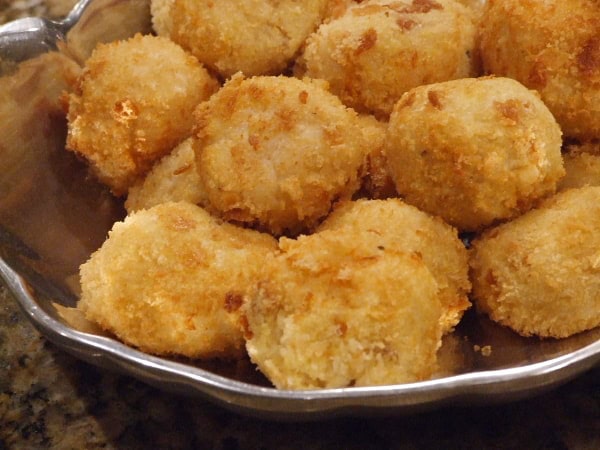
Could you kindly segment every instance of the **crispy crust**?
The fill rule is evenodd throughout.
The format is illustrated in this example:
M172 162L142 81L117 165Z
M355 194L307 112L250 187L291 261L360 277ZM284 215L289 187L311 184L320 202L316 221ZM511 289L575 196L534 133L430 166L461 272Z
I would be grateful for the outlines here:
M278 388L302 389L390 384L428 379L436 368L436 353L441 341L440 315L441 310L435 281L419 257L384 248L385 242L372 232L359 232L346 228L341 230L329 230L292 240L285 238L280 239L281 254L266 262L267 275L260 284L258 290L243 307L246 328L247 348L250 357Z
M586 187L579 189L572 189L559 194L546 202L539 209L533 210L511 222L490 230L474 242L470 262L472 272L473 292L477 307L488 314L494 320L525 336L534 336L562 338L600 325L600 256L597 251L600 246L600 187Z
M412 88L423 84L473 76L474 72L471 55L475 46L475 27L470 10L451 0L370 0L350 7L341 17L324 24L309 38L299 66L306 76L328 80L332 90L345 103L358 111L375 114L379 118L388 118L393 106L403 93Z
M317 231L338 230L349 227L357 232L368 231L376 233L385 244L385 248L402 252L419 254L438 284L440 300L442 305L442 315L440 321L444 333L450 332L457 325L466 309L471 305L467 297L471 287L468 277L468 260L466 247L458 237L457 230L450 226L440 219L429 215L397 199L386 200L363 200L340 203Z
M259 274L262 260L276 248L276 241L268 235L222 223L197 206L183 203L165 203L150 209L138 212L115 224L107 240L80 269L82 293L78 306L89 320L112 332L125 342L147 352L157 354L176 354L199 358L222 357L236 357L243 354L243 339L240 330L231 319L225 308L242 299Z
M128 40L99 45L88 60L76 91L69 96L67 148L85 157L89 162L93 171L102 182L109 186L115 195L124 195L130 186L146 173L155 161L167 153L191 132L193 109L202 101L206 99L218 88L218 84L196 60L166 38L138 35Z
M489 0L481 26L481 51L484 67L487 72L516 79L528 87L539 91L543 100L556 118L566 136L589 140L600 137L600 10L597 0Z
M208 198L207 208L228 220L255 225L276 235L288 232L293 234L310 228L329 211L333 202L341 198L349 198L359 187L365 160L372 146L363 133L356 113L342 105L338 98L326 91L320 83L285 77L257 77L246 79L238 75L233 78L216 94L196 110L196 125L193 145L202 187Z
M399 193L410 203L431 214L438 215L463 232L479 230L498 220L514 217L529 209L541 198L554 192L558 181L564 174L561 156L561 133L558 124L536 94L510 78L486 78L457 80L418 87L404 95L395 108L389 123L386 149L392 175Z

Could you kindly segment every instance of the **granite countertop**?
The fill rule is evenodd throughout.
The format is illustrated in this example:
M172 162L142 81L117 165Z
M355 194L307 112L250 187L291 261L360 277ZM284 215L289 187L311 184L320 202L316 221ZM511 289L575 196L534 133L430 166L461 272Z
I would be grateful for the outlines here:
M600 366L593 369L567 384L541 396L509 404L481 407L451 407L418 415L378 418L354 418L304 423L275 423L237 415L202 400L186 398L157 390L129 377L108 372L82 362L61 351L42 337L20 311L10 292L0 283L0 449L75 448L94 449L98 448L283 449L395 449L463 448L468 449L600 449ZM0 0L0 23L29 13L61 16L67 11L75 0Z

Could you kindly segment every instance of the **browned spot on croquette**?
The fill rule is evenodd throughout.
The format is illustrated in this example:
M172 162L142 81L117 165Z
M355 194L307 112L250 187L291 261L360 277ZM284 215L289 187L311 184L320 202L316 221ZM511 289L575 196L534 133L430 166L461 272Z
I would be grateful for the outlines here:
M494 101L494 106L500 113L504 117L515 123L515 124L519 122L520 117L522 108L522 103L518 100L514 99L510 99L503 102Z
M405 31L409 31L417 25L417 24L418 23L413 20L402 17L401 17L396 20L397 25L403 30Z
M346 334L348 327L346 323L346 322L339 320L335 320L336 328L336 333L337 335L342 337Z
M128 121L136 119L138 117L138 113L137 109L131 100L127 99L116 103L113 110L113 118L117 121L123 123L127 123Z
M248 141L251 146L256 150L258 150L260 142L259 137L256 135L252 134L248 136Z
M528 79L530 86L534 88L544 88L546 85L548 80L547 69L544 63L540 61L536 61L532 67L529 74Z
M254 336L254 334L251 329L248 320L245 316L241 316L243 317L240 317L240 324L243 331L244 338L247 340L251 340Z
M242 306L243 302L243 296L238 293L232 292L227 292L225 296L224 307L227 312L231 313L236 311Z
M377 33L375 29L369 28L361 37L359 46L356 48L355 53L357 55L364 52L368 50L374 46L377 40Z
M581 72L589 76L593 74L597 74L600 67L600 37L596 36L588 40L577 57L577 62Z
M439 110L443 110L443 106L440 99L441 95L440 92L432 89L433 90L429 90L427 94L429 102L433 107Z
M299 99L302 104L306 104L308 99L309 94L308 93L307 91L301 91L299 95Z
M182 166L173 171L172 175L179 175L188 171L192 167L191 164L186 164Z

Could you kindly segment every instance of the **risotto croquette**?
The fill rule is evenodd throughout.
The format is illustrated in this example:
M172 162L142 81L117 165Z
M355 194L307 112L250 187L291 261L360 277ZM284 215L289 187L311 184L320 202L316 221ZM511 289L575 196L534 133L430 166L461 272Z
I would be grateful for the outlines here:
M396 106L390 120L386 147L388 162L398 192L406 201L431 214L440 216L461 231L478 231L498 220L514 217L528 210L540 199L555 192L557 182L564 174L561 152L561 130L551 114L535 93L510 78L486 78L457 80L418 87L405 94Z
M317 230L337 230L345 227L377 233L386 249L409 253L419 254L437 282L442 308L441 324L444 333L452 331L460 320L464 312L470 305L467 296L471 288L468 276L468 263L467 250L459 238L456 230L437 217L430 216L414 207L406 204L397 198L386 200L362 200L340 203Z
M552 112L566 136L587 140L600 138L600 6L597 0L489 0L481 25L481 52L484 68L487 72L516 79L528 87L537 90L544 102Z
M164 204L130 215L122 222L116 222L106 241L80 269L82 293L78 306L91 321L112 332L125 342L147 352L157 354L175 354L198 358L221 357L234 357L243 355L244 339L238 327L226 310L227 304L241 301L246 291L258 276L261 264L267 255L278 248L276 241L270 236L222 223L197 206L183 202Z
M86 158L100 181L109 186L115 195L122 195L151 168L155 161L172 150L174 146L190 134L193 121L192 112L200 102L206 99L218 88L218 84L197 61L168 39L159 37L137 35L131 39L98 46L85 64L85 69L76 89L69 97L67 148Z
M386 242L375 233L344 228L340 230L328 230L294 240L284 238L280 240L281 253L265 262L266 273L257 290L242 307L247 341L246 347L251 358L276 387L286 389L307 389L390 384L423 380L431 376L436 367L436 353L441 341L441 329L439 322L441 311L436 282L418 255L399 252L385 247Z
M216 1L200 0L176 0L167 8L155 9L161 17L154 16L154 22L160 24L159 28L170 28L170 38L189 51L210 68L225 77L229 77L239 71L248 76L268 74L278 74L285 69L295 56L309 34L314 31L323 19L327 11L329 0L306 0L302 1L290 0L248 0L240 1L222 0Z
M287 232L295 233L309 229L328 213L334 201L350 197L359 188L365 161L372 145L363 133L358 116L354 111L345 107L335 96L324 89L321 83L286 77L257 77L245 79L238 74L208 101L200 105L196 113L197 122L193 143L200 180L208 201L206 207L226 220L250 224L277 235Z
M170 201L185 201L196 204L202 204L204 197L201 187L198 173L196 169L195 154L192 147L192 141L189 137L169 154L158 161L144 179L130 187L125 205L126 209L130 213L137 210L149 208L156 205Z
M600 187L585 187L578 189L572 189L556 195L541 206L508 223L487 231L479 238L474 241L471 260L473 292L477 306L494 320L513 329L524 336L536 336L562 338L600 325L600 253Z
M475 47L475 24L471 13L468 9L452 0L369 0L352 6L340 17L324 24L309 38L297 71L309 77L325 79L330 83L332 92L339 96L344 103L360 112L372 113L381 118L387 118L396 102L405 91L420 85L475 75L471 55Z

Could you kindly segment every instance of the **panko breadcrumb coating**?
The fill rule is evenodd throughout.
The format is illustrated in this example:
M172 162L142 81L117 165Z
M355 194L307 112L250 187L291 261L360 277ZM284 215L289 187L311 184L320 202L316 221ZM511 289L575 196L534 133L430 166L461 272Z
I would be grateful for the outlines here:
M565 174L561 157L561 130L551 114L535 93L513 80L505 78L487 78L457 80L418 87L405 94L396 106L390 120L386 150L391 172L398 192L409 203L434 215L438 215L463 232L479 230L498 220L514 217L528 210L540 199L554 192L558 180Z
M162 36L169 37L172 29L171 22L171 8L175 2L175 0L150 0L150 8L153 28L157 35Z
M473 292L477 306L494 320L525 336L534 336L562 338L600 325L600 187L585 187L580 189L572 189L556 195L541 206L508 223L487 231L478 239L474 241L470 264L472 269Z
M428 379L436 369L436 353L441 341L440 315L441 311L436 282L418 255L400 252L385 247L386 242L375 233L345 228L325 231L293 240L282 238L280 244L281 254L266 261L266 275L256 291L242 307L248 351L251 358L276 387L284 389L306 389L391 384Z
M129 213L142 209L147 209L153 206L170 201L186 201L190 203L199 204L205 203L205 196L202 191L196 166L195 155L192 146L192 139L188 138L177 147L169 154L158 161L144 179L130 187L125 205Z
M563 155L564 165L566 173L565 177L560 180L557 189L561 191L572 188L577 188L587 186L600 186L600 143L588 143L584 145L572 145L567 147L568 152Z
M361 124L361 128L372 149L367 156L367 160L361 192L367 197L381 199L397 196L394 182L389 172L387 160L385 153L385 142L387 130L387 123L376 120L372 115L360 115Z
M597 0L490 0L481 23L481 51L484 67L487 72L516 79L528 87L539 91L542 99L555 116L565 135L585 140L600 138L600 5Z
M475 17L477 22L479 22L479 19L482 17L487 0L455 0L465 6L472 11Z
M154 21L162 24L167 23L171 30L170 37L176 42L196 56L200 61L224 77L229 77L239 71L248 76L268 74L278 74L284 70L297 53L309 34L315 30L326 14L329 0L246 0L242 1L220 0L176 0L169 8L155 9ZM157 11L160 16L167 14L167 18L157 17Z
M112 332L125 342L149 353L160 354L176 354L194 358L235 357L243 354L243 336L226 309L242 301L246 292L259 276L263 260L278 247L276 241L270 236L222 223L197 206L184 202L163 204L128 216L123 222L117 222L104 243L80 269L82 293L78 306L91 321Z
M468 277L468 260L467 251L456 230L437 217L433 217L397 199L386 200L362 200L340 203L317 230L339 230L345 227L377 233L386 249L420 255L438 284L442 308L441 325L444 333L452 331L460 320L464 311L471 305L467 297L471 287Z
M325 90L319 82L303 81L288 77L257 77L246 79L237 74L208 101L200 105L196 113L197 122L193 144L202 188L208 199L207 209L227 220L251 224L277 235L287 232L294 234L310 228L329 211L334 201L352 196L360 184L364 162L373 144L367 140L369 133L364 134L357 113L343 106L337 97Z
M124 195L130 186L146 173L156 160L172 150L174 146L190 134L193 121L192 112L199 103L207 98L218 88L218 84L196 60L167 38L137 35L128 40L99 45L85 64L85 69L75 92L69 96L67 148L85 157L100 181L109 186L115 195Z
M419 85L471 76L475 75L471 55L475 47L475 26L471 11L453 0L369 0L351 7L340 17L323 24L307 41L306 47L296 72L314 78L326 79L331 84L331 91L339 96L344 103L360 112L372 113L381 118L387 118L396 102L404 92Z

